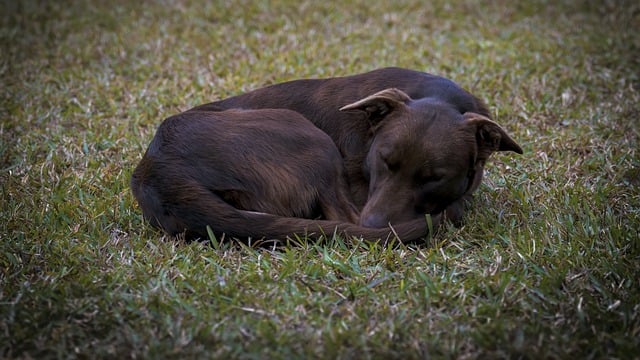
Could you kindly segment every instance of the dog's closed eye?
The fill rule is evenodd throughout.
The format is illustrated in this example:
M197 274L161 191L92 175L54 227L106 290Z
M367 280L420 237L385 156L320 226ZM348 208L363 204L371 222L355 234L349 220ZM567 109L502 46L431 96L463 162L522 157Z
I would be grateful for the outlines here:
M393 156L393 154L388 152L379 152L379 157L382 161L385 166L389 171L394 172L400 169L401 167L401 163L400 159L396 156Z
M439 174L421 174L419 173L414 176L414 182L418 184L424 184L433 183L441 181L444 177L443 175Z

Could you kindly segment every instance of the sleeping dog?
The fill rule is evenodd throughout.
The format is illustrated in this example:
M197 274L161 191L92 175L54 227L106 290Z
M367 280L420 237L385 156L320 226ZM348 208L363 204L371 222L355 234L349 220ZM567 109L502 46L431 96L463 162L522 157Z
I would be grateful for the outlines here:
M341 155L330 137L297 112L283 109L245 110L232 109L218 112L189 111L168 118L162 123L131 178L131 187L146 219L153 225L172 235L184 234L186 238L207 238L210 230L214 235L245 239L283 239L296 236L318 237L337 233L347 238L355 236L374 241L394 237L408 241L418 239L428 233L428 225L424 217L390 227L386 224L373 228L358 226L359 213L349 196ZM441 218L437 216L432 220L437 224Z
M426 214L442 214L453 223L460 223L463 217L464 203L480 185L485 164L491 154L497 151L511 151L522 154L522 149L499 125L491 120L489 112L483 102L450 80L425 73L399 68L385 68L361 74L337 78L297 80L264 87L244 94L196 107L190 111L218 111L235 108L259 109L264 108L286 108L300 113L331 137L340 152L345 165L349 189L356 206L361 212L359 224L366 227L378 228L422 218Z

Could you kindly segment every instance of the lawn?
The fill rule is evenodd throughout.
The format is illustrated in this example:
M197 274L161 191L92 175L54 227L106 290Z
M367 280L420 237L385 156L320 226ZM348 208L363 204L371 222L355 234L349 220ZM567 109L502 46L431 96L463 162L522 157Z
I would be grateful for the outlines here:
M235 1L159 0L155 1L23 0L0 3L0 358L502 358L640 358L640 6L634 1L377 1ZM318 243L304 240L275 250L230 242L188 243L167 237L146 225L127 185L131 174L162 119L190 107L273 83L304 77L327 77L358 73L385 66L407 67L449 77L488 103L495 118L524 148L524 155L496 154L486 168L486 177L461 228L446 226L424 244L348 245L337 237Z

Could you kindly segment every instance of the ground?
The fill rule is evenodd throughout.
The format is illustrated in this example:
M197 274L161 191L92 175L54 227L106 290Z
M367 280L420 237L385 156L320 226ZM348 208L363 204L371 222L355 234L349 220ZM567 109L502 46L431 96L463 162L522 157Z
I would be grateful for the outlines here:
M640 170L639 143L640 5L631 1L439 1L242 1L231 3L189 0L109 1L21 1L0 4L0 185L0 358L100 357L171 358L638 358L640 353ZM226 242L189 243L163 236L145 223L128 187L129 177L162 119L190 107L269 84L297 78L348 75L385 66L400 66L446 76L486 101L494 117L525 149L524 155L498 154L487 166L485 179L461 228L446 226L424 244L348 245L335 237L318 244L304 239L278 250Z

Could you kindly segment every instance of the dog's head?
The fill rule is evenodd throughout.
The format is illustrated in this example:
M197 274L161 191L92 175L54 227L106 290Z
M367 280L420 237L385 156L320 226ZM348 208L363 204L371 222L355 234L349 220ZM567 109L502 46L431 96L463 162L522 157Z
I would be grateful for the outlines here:
M368 227L381 227L414 219L428 213L435 214L442 212L445 208L479 186L485 162L492 153L498 151L511 151L522 153L520 146L497 124L484 116L469 112L462 114L451 104L432 98L412 99L402 91L393 88L384 90L341 108L340 111L363 111L371 129L371 143L364 164L364 172L369 181L368 199L360 218L361 224Z

